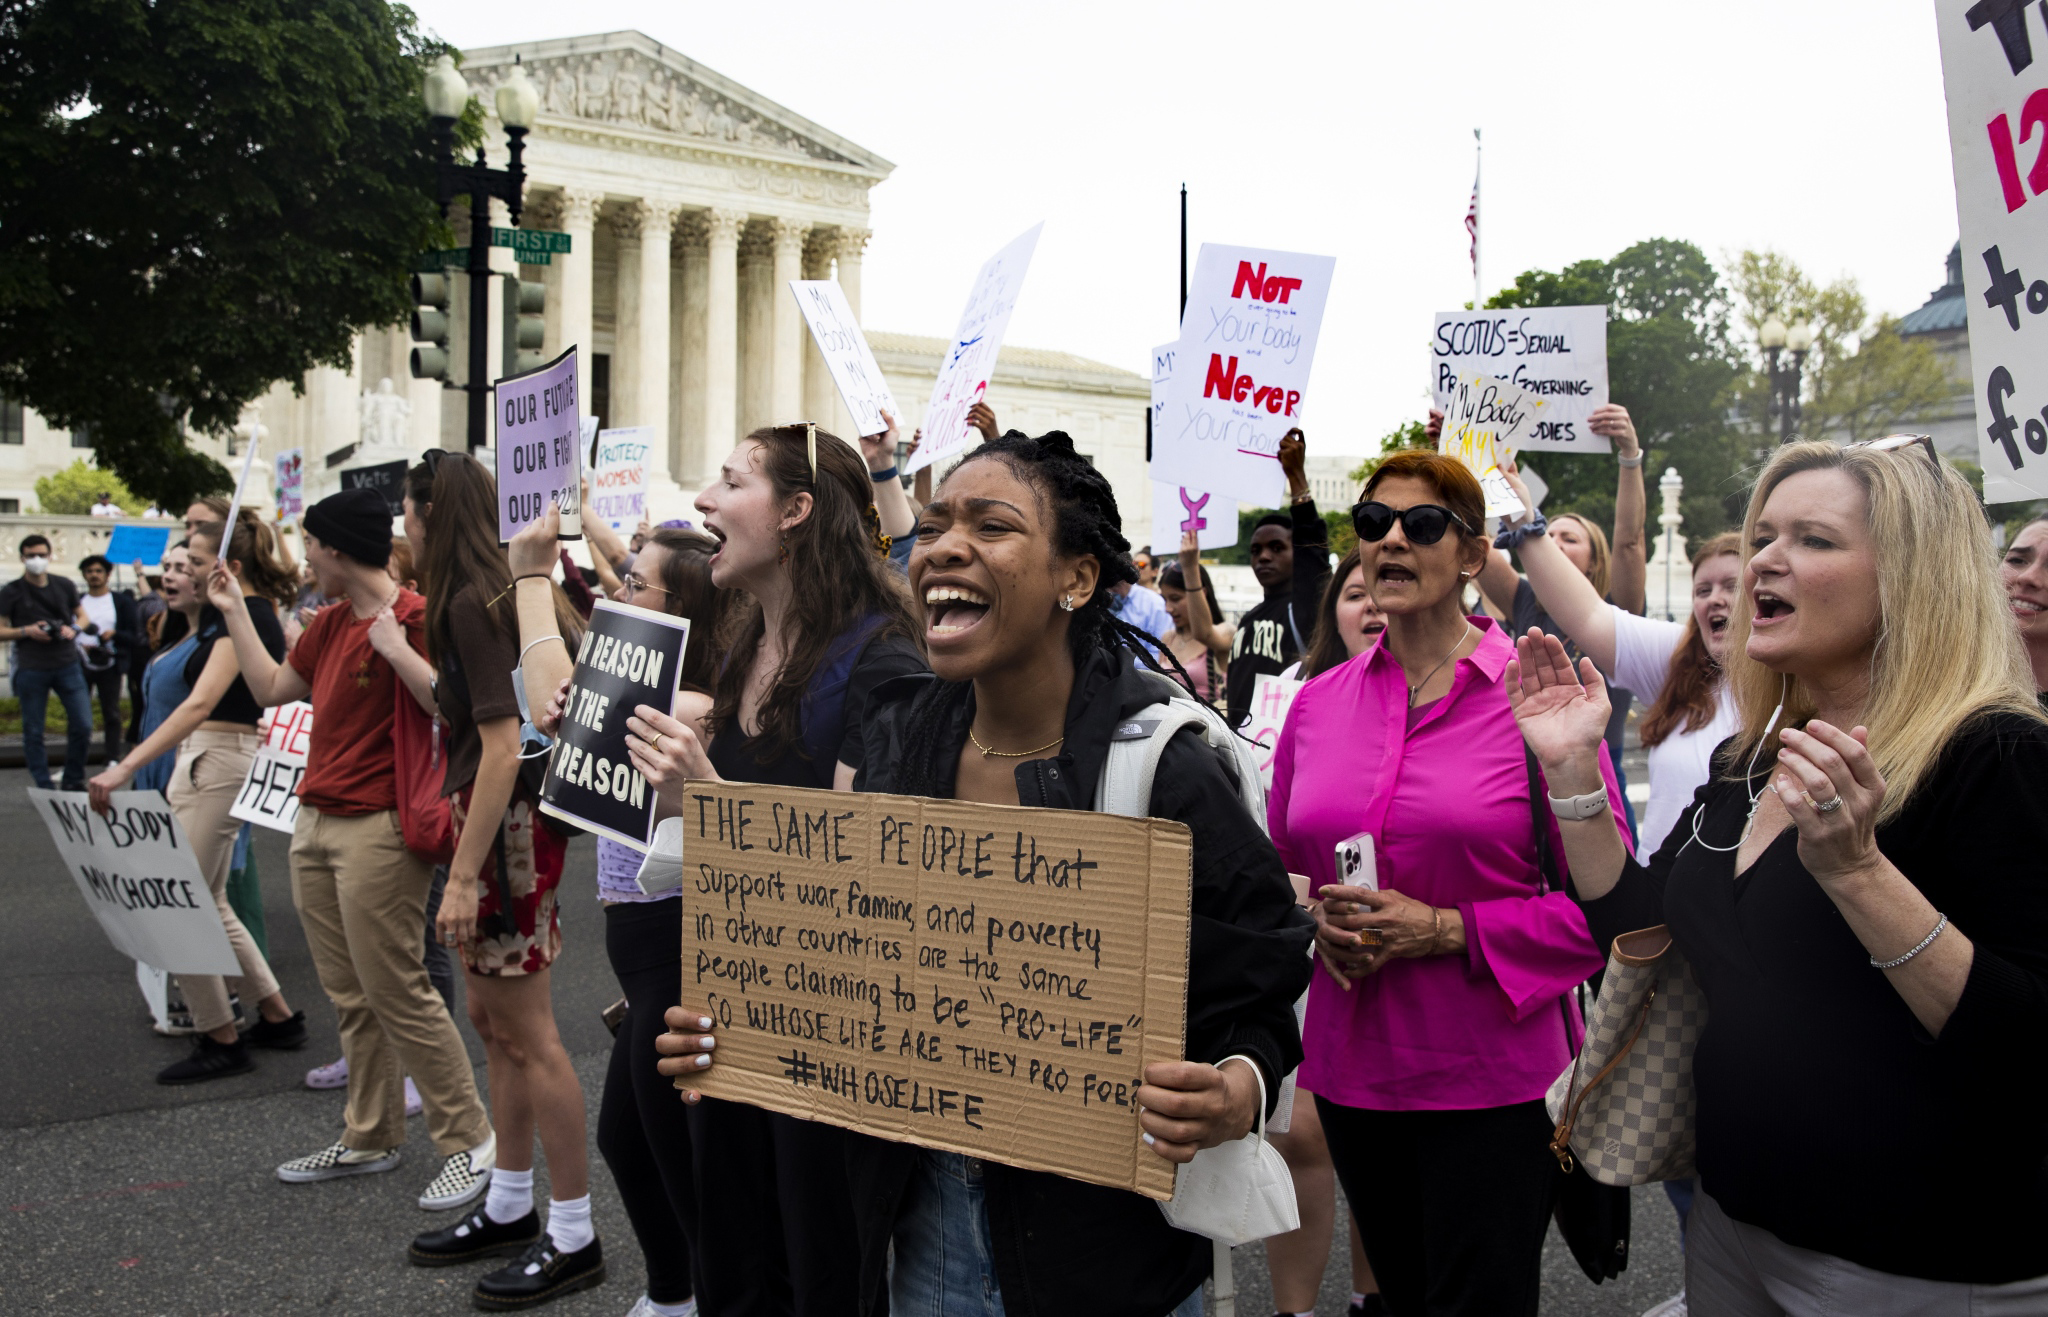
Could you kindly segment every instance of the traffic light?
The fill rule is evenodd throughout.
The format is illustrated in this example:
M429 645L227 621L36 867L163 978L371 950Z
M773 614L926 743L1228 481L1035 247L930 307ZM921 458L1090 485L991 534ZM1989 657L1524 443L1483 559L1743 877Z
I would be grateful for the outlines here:
M521 279L515 274L504 275L502 352L503 356L502 376L508 377L536 369L545 364L541 349L544 341L546 288L542 282Z
M450 363L449 355L451 278L447 273L416 273L411 276L410 287L416 307L411 318L411 336L417 344L410 353L410 367L413 378L448 380Z

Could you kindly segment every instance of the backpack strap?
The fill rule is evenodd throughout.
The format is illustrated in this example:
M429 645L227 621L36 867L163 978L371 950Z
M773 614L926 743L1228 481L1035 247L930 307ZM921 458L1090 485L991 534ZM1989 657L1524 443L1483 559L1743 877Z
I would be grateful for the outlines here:
M1169 742L1183 727L1206 727L1200 712L1167 699L1147 706L1119 722L1113 732L1102 772L1097 782L1093 808L1097 812L1136 817L1148 817L1153 783L1160 758Z

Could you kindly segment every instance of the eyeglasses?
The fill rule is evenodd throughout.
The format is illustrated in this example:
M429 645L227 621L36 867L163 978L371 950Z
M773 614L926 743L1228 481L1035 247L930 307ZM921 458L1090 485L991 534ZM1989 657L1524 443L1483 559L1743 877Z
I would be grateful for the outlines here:
M1893 451L1916 445L1920 446L1937 470L1942 466L1930 435L1899 433L1875 440L1844 444L1845 449L1868 449L1872 451Z
M636 574L629 574L622 578L621 585L628 596L642 592L668 593L664 588L654 586Z
M1419 504L1397 511L1378 501L1366 501L1352 507L1352 518L1356 533L1362 541L1377 542L1384 539L1398 519L1407 540L1418 546L1433 545L1442 539L1452 524L1458 525L1468 533L1476 536L1480 533L1455 512L1439 505Z

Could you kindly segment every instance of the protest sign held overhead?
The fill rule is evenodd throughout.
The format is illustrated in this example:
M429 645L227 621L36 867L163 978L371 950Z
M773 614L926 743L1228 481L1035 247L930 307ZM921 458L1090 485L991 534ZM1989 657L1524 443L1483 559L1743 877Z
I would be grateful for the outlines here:
M1155 479L1152 483L1152 551L1156 559L1179 553L1183 532L1192 528L1197 532L1199 547L1204 550L1234 546L1239 531L1236 500L1202 491L1190 490L1171 481ZM1176 341L1156 348L1152 351L1151 414L1152 431L1156 436L1163 421L1179 347Z
M599 599L578 652L568 703L541 793L542 811L644 851L652 834L656 801L652 788L632 764L625 745L627 720L642 703L668 713L679 681L690 625L688 619Z
M161 562L167 550L172 528L166 525L124 523L116 525L110 535L104 556L117 565L141 562L147 567L153 567Z
M499 380L496 386L497 427L496 446L500 541L507 542L524 526L543 517L551 505L562 508L560 539L581 539L580 518L581 444L580 406L577 390L577 348L572 345L553 361L533 371Z
M290 834L294 831L299 810L298 786L305 773L313 719L313 706L301 700L272 709L263 744L252 759L248 775L230 810L231 817Z
M1484 375L1460 378L1445 400L1439 452L1457 458L1479 479L1485 498L1486 516L1519 516L1526 509L1499 469L1516 454L1520 438L1538 424L1547 403L1502 380Z
M303 466L304 448L295 447L278 454L274 460L273 489L276 515L279 520L296 520L303 514Z
M717 1065L690 1085L708 1094L854 1130L1169 1199L1175 1168L1140 1143L1136 1091L1146 1064L1183 1059L1190 911L1191 834L1177 821L740 783L691 782L685 785L682 1002L710 1010L719 1022Z
M940 459L958 456L979 433L968 424L967 415L974 404L983 400L996 366L1000 347L1042 229L1042 222L1015 239L980 268L941 366L922 423L923 439L909 461L907 471L914 473Z
M27 788L27 796L42 817L63 862L112 944L129 957L170 973L236 975L242 972L225 934L216 905L181 826L162 795L155 791L113 791L108 817L93 812L84 793Z
M888 428L880 413L901 414L840 284L835 280L791 280L789 285L821 356L853 420L856 437L883 433Z
M596 432L591 470L589 515L604 521L613 531L632 531L645 516L648 487L648 456L658 437L654 427L626 427Z
M2048 12L2031 18L2028 5L1937 0L1937 15L1960 229L1968 334L1984 501L1996 503L2048 497L2048 146L2034 140L2048 131Z
M404 485L409 464L403 460L343 470L340 474L342 489L372 488L384 496L393 517L403 516Z
M1242 501L1269 506L1279 505L1286 484L1277 459L1280 438L1299 424L1335 258L1278 251L1204 244L1199 252L1185 308L1165 416L1154 425L1153 476L1191 489L1229 491Z
M1611 441L1592 433L1585 423L1592 412L1609 401L1606 343L1607 309L1604 305L1438 313L1430 344L1431 390L1437 407L1443 410L1461 383L1481 375L1497 378L1543 405L1541 418L1532 419L1513 443L1516 448L1595 453L1612 452Z

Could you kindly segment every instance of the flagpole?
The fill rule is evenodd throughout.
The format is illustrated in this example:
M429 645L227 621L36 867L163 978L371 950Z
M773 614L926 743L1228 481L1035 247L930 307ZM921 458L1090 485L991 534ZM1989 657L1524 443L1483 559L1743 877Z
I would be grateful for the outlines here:
M1472 248L1473 254L1474 288L1473 308L1476 312L1482 305L1481 296L1480 203L1480 181L1483 162L1483 146L1480 129L1475 127L1473 133L1475 140L1475 178L1473 200L1474 223Z

